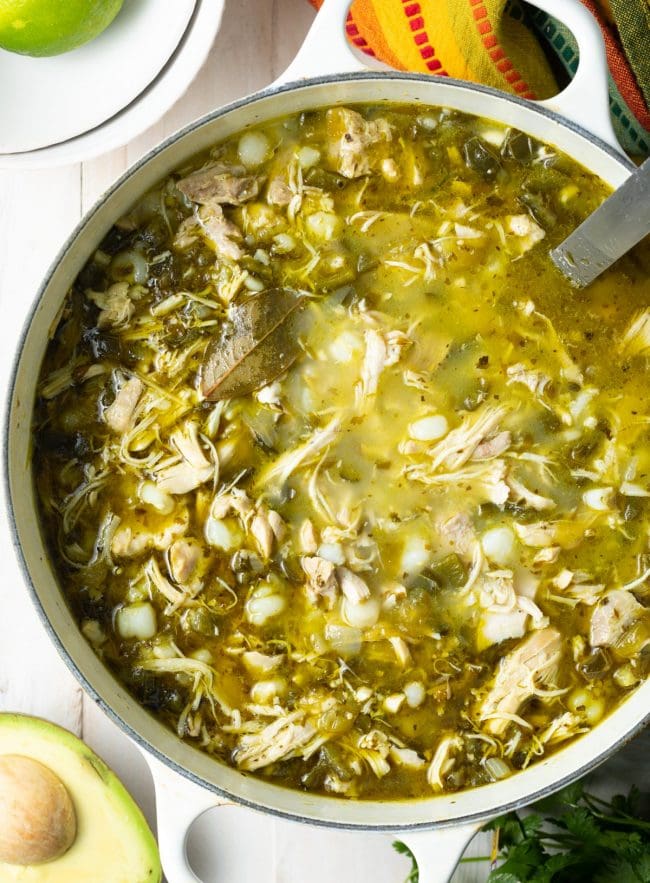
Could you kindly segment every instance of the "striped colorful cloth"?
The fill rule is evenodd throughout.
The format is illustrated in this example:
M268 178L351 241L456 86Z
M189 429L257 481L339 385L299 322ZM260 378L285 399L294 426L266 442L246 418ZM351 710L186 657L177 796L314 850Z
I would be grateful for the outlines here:
M558 86L575 72L578 60L577 46L571 33L559 22L534 7L504 0L353 0L347 24L347 33L352 43L365 52L398 69L448 76L479 82L532 99L549 97L558 91ZM603 32L610 74L610 106L617 136L625 149L632 154L642 156L650 154L650 0L580 0L596 18ZM324 0L309 0L318 9Z

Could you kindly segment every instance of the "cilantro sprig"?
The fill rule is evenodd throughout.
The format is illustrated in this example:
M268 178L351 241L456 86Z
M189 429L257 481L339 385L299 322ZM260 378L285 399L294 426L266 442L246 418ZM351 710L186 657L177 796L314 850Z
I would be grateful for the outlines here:
M488 823L483 829L493 831L498 847L499 860L497 866L486 872L486 883L639 883L650 883L650 794L643 794L634 786L626 796L618 795L607 801L585 790L583 782L577 782L535 805L525 814L511 812ZM404 844L397 842L395 848L411 857L413 866L405 883L418 883L419 876L415 858Z

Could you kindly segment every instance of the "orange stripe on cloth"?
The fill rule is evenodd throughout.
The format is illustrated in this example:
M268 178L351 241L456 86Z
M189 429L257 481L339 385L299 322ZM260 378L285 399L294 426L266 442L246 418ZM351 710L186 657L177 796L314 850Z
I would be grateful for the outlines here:
M492 24L488 16L488 12L482 0L467 0L473 9L473 17L476 23L477 30L481 38L481 42L491 60L495 64L496 68L504 77L508 86L517 94L526 99L536 99L537 95L530 87L519 72L515 69L511 60L507 57L494 32Z

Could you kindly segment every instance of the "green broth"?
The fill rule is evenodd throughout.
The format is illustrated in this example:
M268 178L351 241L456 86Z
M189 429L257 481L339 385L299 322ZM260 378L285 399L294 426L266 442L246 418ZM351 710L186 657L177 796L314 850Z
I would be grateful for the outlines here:
M647 248L643 243L585 291L574 290L551 264L547 253L607 196L603 183L564 155L512 129L445 109L365 106L293 115L224 142L163 181L116 224L73 284L43 365L34 422L34 477L44 528L63 590L88 642L139 700L186 739L222 761L291 787L355 798L396 799L472 787L510 775L591 728L645 678L650 634L647 605L650 321ZM239 348L225 375L227 329ZM230 383L228 398L220 397L218 383ZM241 329L258 321L250 341Z

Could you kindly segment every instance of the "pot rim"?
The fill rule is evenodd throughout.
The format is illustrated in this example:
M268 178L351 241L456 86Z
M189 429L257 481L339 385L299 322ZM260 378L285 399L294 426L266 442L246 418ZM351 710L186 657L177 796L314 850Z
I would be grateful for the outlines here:
M234 801L240 805L291 821L301 821L321 827L344 830L385 832L427 830L480 821L538 800L551 794L594 769L642 731L650 721L650 711L617 739L608 743L579 766L545 786L496 806L468 813L460 817L391 824L339 821L335 819L306 817L298 808L295 813L256 802L207 780L198 773L179 763L137 730L105 700L78 666L48 617L30 573L25 553L20 542L11 487L9 452L17 377L34 317L56 271L74 242L82 235L89 222L102 208L106 201L154 158L188 135L233 111L261 100L311 87L345 82L390 79L435 85L432 75L392 71L386 72L373 70L321 76L270 86L211 111L168 136L126 169L84 214L62 245L49 267L27 313L18 339L9 377L3 417L3 483L10 535L28 591L39 618L57 651L86 693L139 748L151 754L168 768L201 788ZM484 85L445 77L441 84L463 91L484 94L531 111L582 137L605 153L629 173L637 169L635 165L608 143L552 109ZM318 795L320 799L336 805L345 802L341 798ZM418 804L433 798L419 798L411 801L395 801L404 804ZM479 789L473 788L459 792L459 796ZM370 801L356 801L361 808ZM77 628L76 639L83 640ZM620 712L620 706L608 718ZM110 672L112 681L118 679Z

